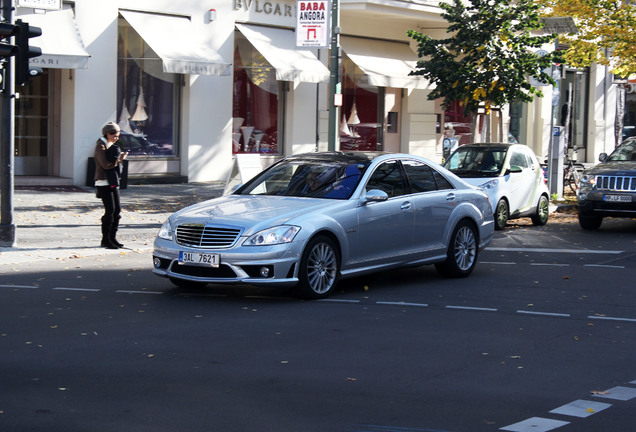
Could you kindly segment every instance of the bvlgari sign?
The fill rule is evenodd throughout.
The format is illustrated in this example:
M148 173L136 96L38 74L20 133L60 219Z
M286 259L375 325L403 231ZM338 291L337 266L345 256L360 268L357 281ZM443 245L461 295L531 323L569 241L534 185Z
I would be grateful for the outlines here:
M16 5L17 7L30 8L40 9L55 10L61 10L61 6L62 0L17 0Z
M329 25L330 9L328 0L297 0L297 17L296 34L298 47L328 47L330 38Z

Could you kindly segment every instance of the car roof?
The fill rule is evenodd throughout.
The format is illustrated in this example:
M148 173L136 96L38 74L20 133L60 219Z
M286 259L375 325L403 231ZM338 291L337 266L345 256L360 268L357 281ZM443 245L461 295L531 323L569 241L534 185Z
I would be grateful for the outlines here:
M468 144L464 144L459 147L460 148L470 147L475 148L510 148L510 147L519 145L520 144L510 143L470 143Z
M374 159L383 155L392 154L388 152L364 152L360 151L346 152L338 152L334 151L332 152L317 152L305 153L288 156L283 160L290 161L304 161L331 162L360 163L366 164Z

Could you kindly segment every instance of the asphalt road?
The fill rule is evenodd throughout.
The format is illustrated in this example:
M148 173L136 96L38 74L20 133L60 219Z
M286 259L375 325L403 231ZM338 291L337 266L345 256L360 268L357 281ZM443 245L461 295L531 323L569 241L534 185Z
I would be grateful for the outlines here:
M636 293L633 282L636 278L636 221L608 220L599 232L582 232L573 219L563 218L538 229L522 222L499 233L470 278L459 280L442 279L431 266L390 272L342 281L338 292L326 301L300 301L275 290L212 286L202 290L179 289L150 273L151 260L149 252L135 251L0 266L0 430L61 432L286 431L398 431L473 432L504 430L521 431L631 431L636 420Z

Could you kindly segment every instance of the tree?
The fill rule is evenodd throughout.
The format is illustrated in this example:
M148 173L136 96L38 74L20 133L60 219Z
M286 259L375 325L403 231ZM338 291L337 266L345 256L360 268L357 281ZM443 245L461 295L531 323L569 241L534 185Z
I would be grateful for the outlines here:
M615 0L539 0L544 4L546 16L568 16L574 18L578 30L577 34L561 35L559 41L570 45L563 57L572 67L583 68L595 63L609 66L614 74L625 77L636 73L636 4L627 1Z
M439 3L443 18L450 23L447 29L448 38L438 40L413 30L407 32L408 36L417 41L419 61L412 75L421 75L436 85L428 96L429 100L443 98L442 105L446 110L453 101L460 101L466 116L470 115L474 120L481 106L487 115L494 108L516 101L531 102L535 96L542 97L542 92L530 84L529 76L542 83L556 84L547 71L556 62L561 62L560 52L538 52L541 47L556 40L556 35L533 36L532 31L543 27L539 11L540 5L530 0L470 0L465 4L460 0L450 3Z

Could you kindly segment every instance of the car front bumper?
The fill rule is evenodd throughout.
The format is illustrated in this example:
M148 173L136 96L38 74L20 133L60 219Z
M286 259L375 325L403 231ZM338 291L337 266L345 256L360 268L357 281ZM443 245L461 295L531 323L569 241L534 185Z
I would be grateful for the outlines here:
M577 206L579 214L586 216L609 217L636 217L636 194L632 193L586 190L581 190L578 197ZM622 199L631 201L620 202L622 201L609 201L607 196L611 196L630 197Z
M229 249L196 249L179 245L171 241L158 238L154 242L153 261L153 273L163 277L198 283L229 284L246 284L258 286L294 287L298 282L297 272L302 250L302 244L298 242L272 246L239 246ZM213 253L219 255L219 266L179 264L179 251L201 253Z

